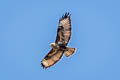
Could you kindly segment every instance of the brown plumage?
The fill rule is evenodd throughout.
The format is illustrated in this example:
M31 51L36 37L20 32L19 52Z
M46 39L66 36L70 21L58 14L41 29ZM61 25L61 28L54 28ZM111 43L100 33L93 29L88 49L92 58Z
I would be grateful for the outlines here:
M47 68L53 65L60 60L63 55L63 54L67 57L68 57L74 53L76 49L75 48L71 48L67 47L67 45L70 39L71 35L71 21L70 16L72 16L68 13L65 13L65 15L63 15L61 19L59 21L58 27L56 40L55 43L52 43L51 46L52 49L50 51L45 57L42 61L41 64L43 68Z

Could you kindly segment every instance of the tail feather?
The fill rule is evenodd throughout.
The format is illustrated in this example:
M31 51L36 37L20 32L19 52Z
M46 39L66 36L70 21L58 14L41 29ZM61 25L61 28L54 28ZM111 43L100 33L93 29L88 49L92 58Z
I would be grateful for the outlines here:
M74 53L75 53L76 49L77 48L72 48L66 47L68 48L64 51L64 55L67 57L68 57Z

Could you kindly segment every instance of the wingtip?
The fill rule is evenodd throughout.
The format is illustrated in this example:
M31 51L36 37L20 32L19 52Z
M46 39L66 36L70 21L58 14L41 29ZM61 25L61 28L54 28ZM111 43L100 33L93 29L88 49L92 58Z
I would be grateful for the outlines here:
M66 18L71 16L72 15L68 12L66 12L63 16L62 18Z
M45 66L42 62L41 60L41 64L40 64L43 69L47 69L47 67L45 67Z
M64 14L63 15L61 19L64 19L70 17L72 15L68 12L67 12Z
M67 13L63 14L59 21L59 22L64 19L69 18L70 18L71 14L69 12L65 12Z

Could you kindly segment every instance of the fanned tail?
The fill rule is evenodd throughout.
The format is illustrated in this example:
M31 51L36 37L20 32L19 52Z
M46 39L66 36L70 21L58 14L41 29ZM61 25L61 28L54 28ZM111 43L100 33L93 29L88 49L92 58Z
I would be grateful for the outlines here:
M68 46L64 52L64 55L67 57L71 56L74 52L75 54L76 48L70 48Z

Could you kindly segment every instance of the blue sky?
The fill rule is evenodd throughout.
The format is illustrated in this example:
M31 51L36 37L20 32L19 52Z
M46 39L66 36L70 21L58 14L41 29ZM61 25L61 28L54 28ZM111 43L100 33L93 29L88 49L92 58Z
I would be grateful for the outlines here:
M0 3L0 80L120 80L120 9L120 0L1 0ZM69 46L77 48L77 50L75 54L69 58L66 58L64 55L58 63L49 69L45 70L39 65L44 56L49 52L50 48L50 43L55 41L56 37L57 27L59 19L65 12L70 12L72 21L72 37L70 41Z

